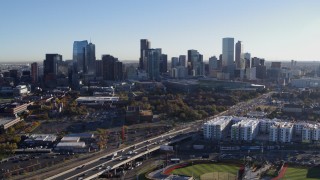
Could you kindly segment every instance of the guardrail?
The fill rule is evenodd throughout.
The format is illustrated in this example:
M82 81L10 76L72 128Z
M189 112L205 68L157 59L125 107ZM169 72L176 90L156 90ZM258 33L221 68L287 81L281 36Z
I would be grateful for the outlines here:
M160 146L166 144L170 144L181 141L182 140L186 139L192 136L192 134L189 134L191 135L181 137L172 141L166 142L162 144L158 145L155 147L151 148L151 149L134 156L117 164L113 166L112 166L110 170L120 167L120 166L138 158L145 155L157 150L160 149ZM84 180L88 180L99 177L99 176L105 172L106 171L101 171L97 173L84 179Z
M136 145L140 145L148 141L151 141L159 138L163 136L167 136L181 132L185 131L186 130L190 129L190 127L188 127L186 128L172 132L162 135L160 135L156 137L145 140L135 144ZM98 161L102 158L112 155L116 152L129 149L135 145L133 145L120 149L116 150L104 156L100 157L97 158L93 160L83 164L84 165L86 165L94 163ZM58 174L45 179L46 180L52 180L72 171L76 170L78 166L73 168L72 168L68 170L62 172ZM102 173L98 175L101 175L104 171L100 172L98 173ZM84 178L86 179L90 178L88 177L89 178ZM114 169L113 167L112 169ZM85 172L87 172L86 170ZM83 173L82 171L81 173Z

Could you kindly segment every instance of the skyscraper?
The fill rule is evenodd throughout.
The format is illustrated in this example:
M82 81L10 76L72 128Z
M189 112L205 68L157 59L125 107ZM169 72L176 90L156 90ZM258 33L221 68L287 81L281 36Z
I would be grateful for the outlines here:
M174 68L177 66L179 66L179 58L177 57L172 57L171 60L171 67Z
M213 56L209 58L209 72L210 70L214 70L218 69L218 58L217 60L216 56Z
M59 64L62 60L62 55L58 54L46 54L46 59L45 59L43 64L44 66L44 76L51 74L56 76L58 73L58 66Z
M166 73L167 71L167 54L161 54L160 63L160 73Z
M234 38L223 38L222 60L222 66L230 66L234 64Z
M245 64L245 68L251 68L252 67L251 60L251 54L247 52L248 53L244 53Z
M189 74L193 76L200 76L204 75L204 70L203 55L202 55L196 50L195 50L191 49L193 50L188 50L188 61L190 65L189 70Z
M243 45L241 41L238 41L235 46L235 59L236 69L245 69L245 61L243 55Z
M35 84L38 82L38 64L39 63L35 62L31 64L31 73L32 83Z
M88 44L88 41L86 40L82 41L74 41L73 46L73 61L74 71L77 73L86 71L85 70L85 49Z
M102 72L103 74L103 78L104 80L113 81L118 81L123 79L123 67L122 62L118 61L118 59L110 55L102 55L102 64L103 68Z
M102 60L96 60L95 63L96 64L95 67L96 77L102 77L103 73L103 65Z
M90 42L85 48L85 52L84 69L84 73L90 75L95 75L95 63L96 59L95 52L95 45Z
M160 71L159 64L161 56L161 49L159 48L155 49L149 49L145 52L147 52L147 70L148 78L151 80L159 80L160 76Z
M56 54L46 54L46 59L45 59L43 64L44 68L44 81L46 86L50 88L54 88L55 87L57 82L56 83L57 78L59 65L62 61L62 55Z
M140 70L147 70L147 56L146 54L148 49L150 49L150 45L151 45L149 41L146 39L141 39L140 42L140 52L139 67Z
M179 62L180 66L188 67L187 66L186 55L180 55L179 58Z

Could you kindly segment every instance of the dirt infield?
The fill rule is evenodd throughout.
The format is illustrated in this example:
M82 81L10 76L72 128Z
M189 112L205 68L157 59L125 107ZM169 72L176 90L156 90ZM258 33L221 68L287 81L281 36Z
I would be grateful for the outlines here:
M235 180L236 178L237 177L233 174L225 172L213 172L211 173L207 173L200 176L200 180Z

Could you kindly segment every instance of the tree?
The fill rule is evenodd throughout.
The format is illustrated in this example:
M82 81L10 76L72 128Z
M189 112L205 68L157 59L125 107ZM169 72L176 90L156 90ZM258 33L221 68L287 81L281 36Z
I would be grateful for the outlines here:
M13 137L12 140L14 143L19 143L21 141L21 137L17 135Z
M97 131L97 136L98 138L97 143L100 149L104 149L105 148L107 143L107 139L108 131L105 129L98 128Z
M7 130L8 134L14 134L15 132L15 128L11 126L12 127L7 128L9 129Z

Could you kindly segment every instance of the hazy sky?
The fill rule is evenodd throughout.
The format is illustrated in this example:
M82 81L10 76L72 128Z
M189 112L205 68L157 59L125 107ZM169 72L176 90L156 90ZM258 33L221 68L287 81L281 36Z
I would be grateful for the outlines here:
M96 56L99 60L102 54L110 54L122 60L138 60L140 39L146 38L150 40L152 48L159 48L170 57L186 54L188 49L195 49L204 55L205 60L214 55L218 56L222 51L222 37L234 37L235 41L242 40L245 51L249 52L254 56L265 58L269 60L320 60L320 0L229 0L217 1L211 0L71 0L0 0L0 61L33 61L43 60L46 53L57 53L62 54L64 59L71 59L73 40L91 40L96 46Z

